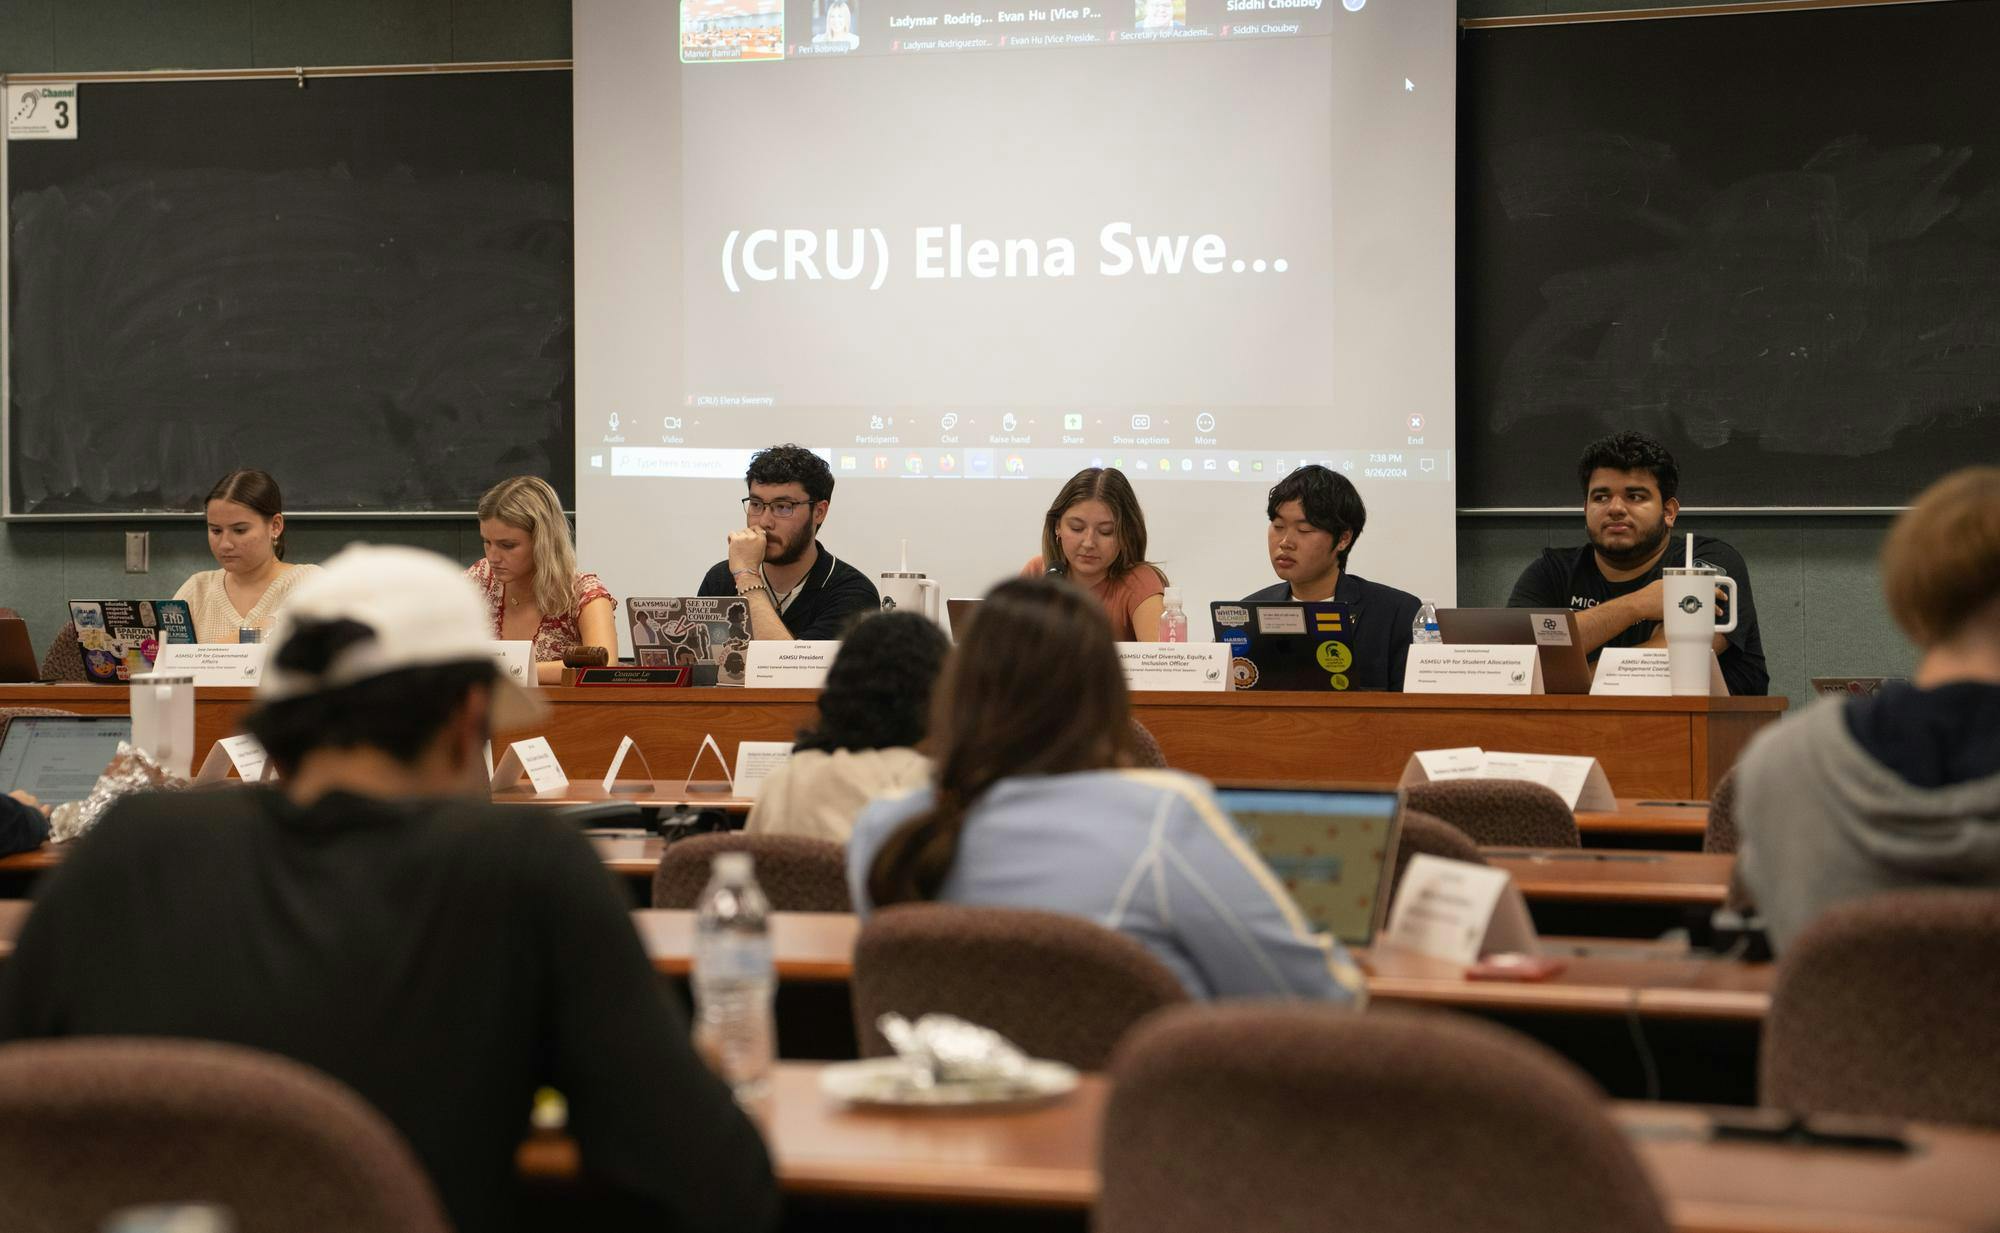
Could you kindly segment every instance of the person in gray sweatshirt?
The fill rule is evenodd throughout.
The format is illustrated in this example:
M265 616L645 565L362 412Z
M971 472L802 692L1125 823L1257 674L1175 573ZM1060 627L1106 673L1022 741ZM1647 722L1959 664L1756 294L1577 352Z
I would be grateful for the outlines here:
M1932 887L2000 888L2000 466L1965 468L1935 483L1896 521L1883 545L1880 569L1890 612L1921 651L1914 679L1871 696L1823 700L1753 740L1738 771L1739 879L1765 918L1774 949L1782 951L1813 918L1833 904L1884 890Z

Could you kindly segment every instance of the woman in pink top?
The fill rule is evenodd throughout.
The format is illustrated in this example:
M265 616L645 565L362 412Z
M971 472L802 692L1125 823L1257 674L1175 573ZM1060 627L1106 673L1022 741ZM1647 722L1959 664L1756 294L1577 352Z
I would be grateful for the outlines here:
M496 640L531 641L540 684L559 683L565 654L579 646L599 646L616 656L614 600L595 573L578 573L569 528L555 491L539 477L519 476L500 482L483 495L477 507L484 557L467 572L489 597Z
M1117 469L1092 467L1079 472L1064 485L1046 514L1042 537L1042 554L1031 559L1022 571L1023 577L1055 573L1090 591L1107 612L1116 641L1157 641L1166 578L1163 572L1145 560L1146 531L1142 512L1127 478Z

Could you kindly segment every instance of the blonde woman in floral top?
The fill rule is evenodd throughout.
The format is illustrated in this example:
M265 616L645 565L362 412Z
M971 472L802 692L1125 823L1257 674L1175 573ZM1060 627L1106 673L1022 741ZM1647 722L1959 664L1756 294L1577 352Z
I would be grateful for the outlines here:
M578 572L568 525L553 487L535 476L518 476L495 485L479 501L478 512L484 557L467 571L489 598L495 639L532 642L539 682L549 685L560 682L564 654L580 646L600 646L616 654L615 602L596 574Z

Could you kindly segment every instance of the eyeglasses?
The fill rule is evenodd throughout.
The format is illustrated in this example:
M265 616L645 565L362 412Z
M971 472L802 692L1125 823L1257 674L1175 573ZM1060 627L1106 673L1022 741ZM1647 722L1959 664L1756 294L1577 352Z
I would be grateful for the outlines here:
M811 503L786 500L781 500L768 503L753 497L747 497L741 500L748 518L756 518L768 511L781 520L793 518L799 511L807 508Z

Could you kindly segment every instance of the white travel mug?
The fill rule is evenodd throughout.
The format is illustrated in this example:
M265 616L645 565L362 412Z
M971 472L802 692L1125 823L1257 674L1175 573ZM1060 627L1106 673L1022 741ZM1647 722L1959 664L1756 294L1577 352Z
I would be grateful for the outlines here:
M1664 624L1669 655L1671 691L1674 695L1709 695L1712 635L1736 630L1738 617L1738 595L1735 581L1710 566L1670 567L1663 570L1663 596ZM1715 594L1718 586L1727 592L1729 615L1727 624L1717 624Z
M898 571L879 574L879 587L882 611L915 611L936 623L942 623L942 593L940 584L922 572Z

